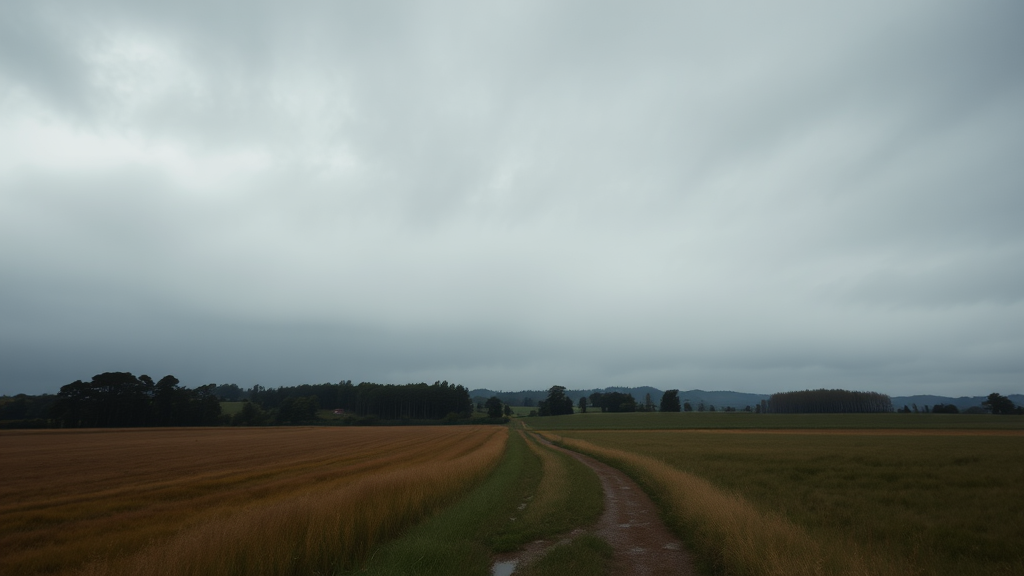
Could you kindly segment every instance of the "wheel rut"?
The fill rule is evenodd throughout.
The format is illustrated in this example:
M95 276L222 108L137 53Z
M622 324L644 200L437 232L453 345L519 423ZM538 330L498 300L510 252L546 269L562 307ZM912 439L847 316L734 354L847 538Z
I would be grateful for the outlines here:
M589 530L607 541L615 550L611 573L618 575L643 576L697 575L692 556L678 538L670 532L661 519L656 506L637 484L624 473L591 457L554 445L542 437L531 433L536 440L555 450L560 451L576 459L593 470L600 479L604 494L604 511L597 524ZM530 550L526 556L537 556L538 550ZM546 543L546 548L560 541Z

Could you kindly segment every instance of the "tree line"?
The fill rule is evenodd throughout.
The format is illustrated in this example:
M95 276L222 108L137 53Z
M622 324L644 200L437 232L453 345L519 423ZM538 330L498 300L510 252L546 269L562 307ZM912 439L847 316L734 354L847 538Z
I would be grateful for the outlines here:
M170 426L208 426L220 424L221 411L219 400L213 393L214 384L191 389L181 387L174 376L168 375L156 382L147 375L135 376L128 372L108 372L94 376L88 383L79 380L61 387L49 411L49 417L57 427L66 428Z
M894 412L890 396L881 393L852 391L837 389L818 389L801 391L785 392L772 394L762 405L762 411L769 413L867 413Z

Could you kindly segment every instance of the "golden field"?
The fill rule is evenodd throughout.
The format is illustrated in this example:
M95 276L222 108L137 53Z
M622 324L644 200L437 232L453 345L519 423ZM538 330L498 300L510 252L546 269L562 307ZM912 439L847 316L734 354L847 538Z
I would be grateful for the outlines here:
M342 428L252 428L8 431L0 436L0 575L69 574L121 575L329 574L360 565L376 545L464 494L494 468L504 452L508 432L504 427L456 427Z

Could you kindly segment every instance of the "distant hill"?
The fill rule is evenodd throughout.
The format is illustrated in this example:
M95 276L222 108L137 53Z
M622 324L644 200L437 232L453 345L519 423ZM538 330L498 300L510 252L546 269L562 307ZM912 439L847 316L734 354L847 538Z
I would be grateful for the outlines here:
M937 404L954 404L962 411L971 407L980 407L983 402L987 400L987 396L978 396L968 397L964 396L956 398L932 395L914 395L912 396L895 396L891 398L894 409L899 409L905 406L912 407L915 403L919 409L923 411L925 406L933 406ZM1017 406L1024 405L1024 395L1020 394L1010 394L1006 396Z

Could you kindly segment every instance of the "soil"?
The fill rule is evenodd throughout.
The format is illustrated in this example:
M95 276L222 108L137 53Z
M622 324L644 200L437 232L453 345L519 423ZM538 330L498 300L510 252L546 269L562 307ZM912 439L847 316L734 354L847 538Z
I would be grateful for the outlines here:
M637 484L621 471L587 456L552 445L543 438L535 436L540 442L575 458L595 471L601 481L604 493L604 511L596 525L587 530L606 540L615 550L611 573L616 575L661 576L698 574L691 555L677 537L671 533L661 520L656 506ZM584 531L578 530L558 540L535 542L515 554L504 555L496 560L504 566L524 564L541 555L553 545L570 540Z

